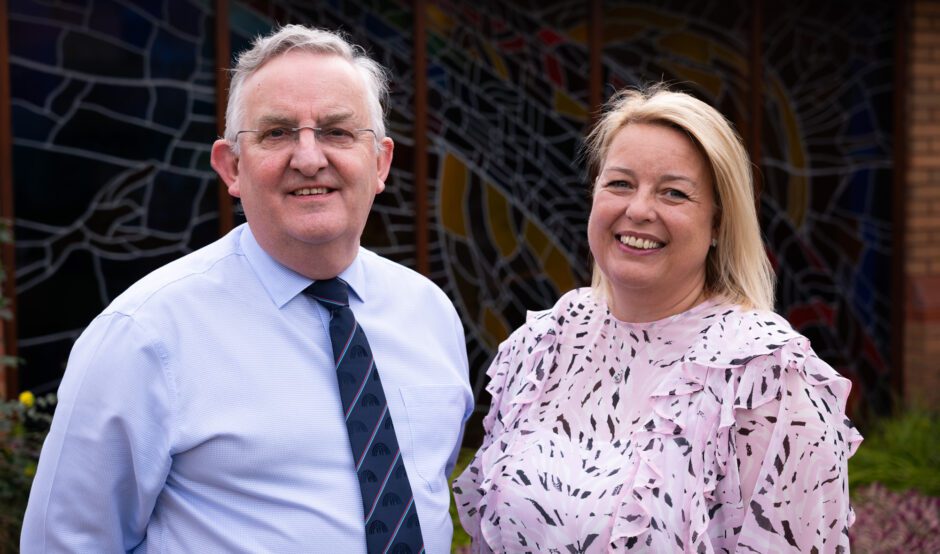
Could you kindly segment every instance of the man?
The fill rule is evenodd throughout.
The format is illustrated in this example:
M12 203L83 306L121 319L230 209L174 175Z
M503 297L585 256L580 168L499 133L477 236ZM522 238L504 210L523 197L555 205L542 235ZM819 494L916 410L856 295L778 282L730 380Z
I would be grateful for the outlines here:
M132 286L95 319L75 345L60 388L58 410L40 459L21 538L22 552L418 552L449 553L452 532L447 478L454 464L465 421L472 409L463 331L453 307L439 289L419 275L359 247L359 240L375 195L384 189L394 145L385 135L382 106L387 87L382 68L334 33L291 25L259 40L237 60L230 91L225 138L212 145L212 164L234 197L240 197L248 222L216 242L154 272ZM359 410L374 410L376 420L359 419ZM387 464L368 469L375 459Z

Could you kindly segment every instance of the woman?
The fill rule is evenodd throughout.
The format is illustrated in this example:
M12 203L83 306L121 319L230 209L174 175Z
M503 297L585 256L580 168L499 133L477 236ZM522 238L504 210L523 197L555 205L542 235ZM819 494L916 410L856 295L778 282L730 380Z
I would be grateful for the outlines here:
M843 413L851 384L815 355L806 339L773 311L773 275L760 238L748 158L736 133L718 111L688 95L657 88L645 92L625 91L615 96L586 144L595 184L587 237L595 260L593 287L567 292L552 309L530 314L527 323L503 343L488 373L493 401L485 425L484 443L454 487L460 519L473 539L476 552L836 552L848 549L847 529L853 518L848 502L847 460L862 439Z

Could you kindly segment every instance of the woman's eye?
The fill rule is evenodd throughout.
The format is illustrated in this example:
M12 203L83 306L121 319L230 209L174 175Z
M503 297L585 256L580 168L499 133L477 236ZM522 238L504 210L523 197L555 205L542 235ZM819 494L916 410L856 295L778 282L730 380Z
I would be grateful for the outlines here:
M667 196L674 199L688 199L689 197L685 192L675 189L669 189L665 192Z
M633 186L630 182L622 180L615 180L613 181L609 181L606 186L610 188L627 188Z

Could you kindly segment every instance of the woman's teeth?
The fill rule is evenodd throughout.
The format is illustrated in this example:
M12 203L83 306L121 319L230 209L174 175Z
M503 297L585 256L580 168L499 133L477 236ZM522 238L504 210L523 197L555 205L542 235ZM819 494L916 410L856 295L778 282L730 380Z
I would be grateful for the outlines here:
M664 244L662 243L646 239L637 238L632 236L620 235L619 238L620 242L628 246L639 249L650 249L661 248Z

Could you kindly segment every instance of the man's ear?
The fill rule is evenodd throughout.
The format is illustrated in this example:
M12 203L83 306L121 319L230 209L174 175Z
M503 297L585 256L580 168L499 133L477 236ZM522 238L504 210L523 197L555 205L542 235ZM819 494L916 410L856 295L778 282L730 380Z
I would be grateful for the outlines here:
M385 188L385 181L389 173L394 151L394 141L389 137L384 137L380 143L380 151L377 156L377 183L376 194L383 192Z
M223 139L218 139L212 146L210 162L212 167L218 174L226 185L228 189L229 194L234 197L240 197L240 192L238 182L238 157L233 151L229 142Z

